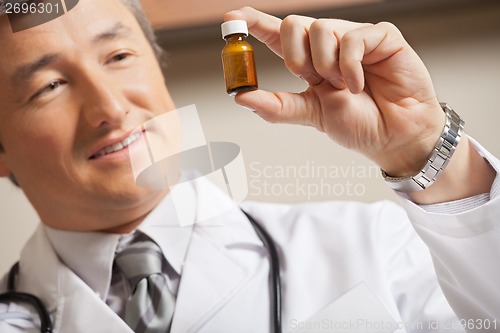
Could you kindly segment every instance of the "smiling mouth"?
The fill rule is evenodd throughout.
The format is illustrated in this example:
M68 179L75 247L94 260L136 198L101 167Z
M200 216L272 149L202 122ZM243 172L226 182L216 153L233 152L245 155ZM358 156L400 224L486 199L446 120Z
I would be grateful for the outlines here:
M102 149L94 155L89 158L91 159L96 159L113 153L117 152L126 148L137 140L141 136L141 132L137 132L133 134L131 134L131 135L120 142L110 145Z

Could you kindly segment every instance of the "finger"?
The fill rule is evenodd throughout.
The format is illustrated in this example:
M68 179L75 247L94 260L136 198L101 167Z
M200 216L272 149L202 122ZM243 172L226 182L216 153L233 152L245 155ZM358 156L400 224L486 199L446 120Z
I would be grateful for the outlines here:
M278 18L259 11L251 7L244 7L240 9L228 12L224 16L224 21L235 20L237 19L246 21L249 29L250 34L263 43L270 49L279 56L282 57L282 52L280 36L280 27L282 20Z
M302 94L282 92L274 93L262 90L254 90L256 91L240 92L235 98L236 103L252 110L265 120L272 123L290 123L308 125L314 125L314 123L306 113L306 102Z
M286 67L294 74L302 78L310 84L315 85L319 84L322 80L322 78L316 71L313 65L311 55L311 51L309 39L309 28L315 19L308 17L294 15L290 15L283 20L280 31L283 56Z
M400 32L392 24L383 22L378 24L361 28L347 32L342 38L339 56L339 67L349 89L353 93L360 93L364 88L364 76L363 65L371 65L389 58L393 55L402 50L405 44Z
M372 25L352 22L343 20L325 19L317 19L310 25L309 35L312 61L316 72L331 83L336 89L344 89L346 85L341 73L339 66L339 49L340 41L347 32L365 25Z

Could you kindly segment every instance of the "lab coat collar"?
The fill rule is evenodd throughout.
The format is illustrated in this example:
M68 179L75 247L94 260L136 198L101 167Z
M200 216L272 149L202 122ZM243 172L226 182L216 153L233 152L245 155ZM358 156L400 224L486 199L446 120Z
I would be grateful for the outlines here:
M74 332L89 331L99 333L111 332L134 333L124 321L110 309L88 285L59 260L46 234L44 226L39 226L21 254L20 271L16 290L34 294L42 300L46 308L53 318L54 332Z

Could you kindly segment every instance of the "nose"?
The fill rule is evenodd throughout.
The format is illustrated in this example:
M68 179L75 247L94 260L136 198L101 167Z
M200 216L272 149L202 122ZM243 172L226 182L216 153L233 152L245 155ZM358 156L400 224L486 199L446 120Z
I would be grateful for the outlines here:
M83 117L90 126L96 128L109 126L112 127L120 125L130 111L130 104L123 92L120 88L120 84L112 80L107 79L103 76L98 77L94 76L86 82L83 110Z

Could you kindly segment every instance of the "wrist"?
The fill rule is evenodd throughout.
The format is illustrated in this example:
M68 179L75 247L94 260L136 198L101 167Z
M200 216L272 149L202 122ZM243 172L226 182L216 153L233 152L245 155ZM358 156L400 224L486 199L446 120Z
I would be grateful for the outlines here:
M401 138L401 143L397 148L390 151L384 151L378 159L373 159L386 174L395 177L406 177L415 175L420 172L433 152L446 124L446 114L438 103L431 109L422 110L419 112L425 112L431 114L425 118L425 125L421 119L417 125L413 125L412 128L407 128L408 133L393 135Z
M387 184L392 188L399 191L409 193L424 190L434 184L436 180L440 177L452 158L463 134L464 122L456 112L450 106L442 102L441 106L446 116L445 124L441 134L431 153L427 158L424 165L420 168L418 172L408 176L399 176L395 177L388 174L386 171L382 170L382 174Z

